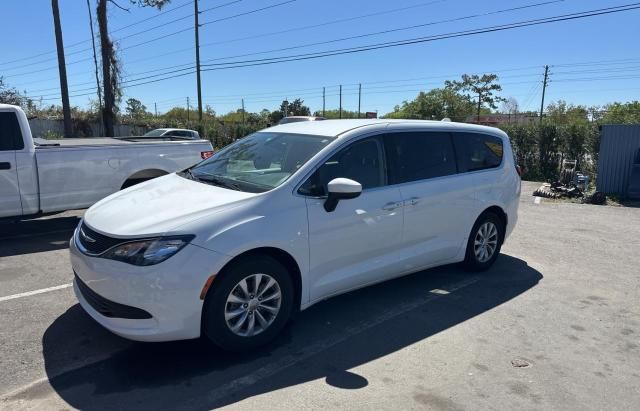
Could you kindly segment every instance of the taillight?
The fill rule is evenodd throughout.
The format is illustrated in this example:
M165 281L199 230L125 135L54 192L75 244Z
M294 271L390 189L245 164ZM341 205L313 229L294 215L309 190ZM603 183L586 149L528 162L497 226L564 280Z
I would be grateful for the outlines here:
M204 161L205 160L213 156L214 152L215 151L202 151L201 153L201 157Z
M520 165L516 165L516 170L519 176L522 177L523 172L524 174L524 170Z

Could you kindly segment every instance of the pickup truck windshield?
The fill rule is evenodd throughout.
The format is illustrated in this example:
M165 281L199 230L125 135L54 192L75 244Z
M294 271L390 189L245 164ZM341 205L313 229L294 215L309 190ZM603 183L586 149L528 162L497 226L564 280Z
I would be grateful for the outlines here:
M183 176L206 183L217 185L232 189L249 192L264 192L272 189L283 183L314 155L331 142L331 138L320 136L266 132L258 132L244 138L222 150L209 159L189 169Z

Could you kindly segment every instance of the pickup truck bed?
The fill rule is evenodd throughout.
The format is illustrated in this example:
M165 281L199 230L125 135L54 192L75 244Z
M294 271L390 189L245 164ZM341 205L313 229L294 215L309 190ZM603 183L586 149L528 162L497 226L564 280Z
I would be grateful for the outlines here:
M195 164L212 153L210 141L173 137L77 138L54 140L33 138L26 116L19 107L0 104L0 217L16 217L88 207L108 195L139 182L184 169Z
M120 137L116 138L104 137L82 138L74 138L54 140L50 140L39 138L35 138L33 139L36 149L56 147L64 148L68 147L89 146L87 147L100 146L116 146L136 144L160 144L168 142L183 142L202 141L192 139L173 137L150 137L139 137L134 136L130 137Z

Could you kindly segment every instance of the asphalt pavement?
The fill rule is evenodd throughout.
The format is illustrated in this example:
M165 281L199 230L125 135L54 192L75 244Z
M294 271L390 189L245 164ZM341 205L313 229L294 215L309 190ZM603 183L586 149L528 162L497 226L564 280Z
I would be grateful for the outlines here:
M75 211L19 223L0 223L0 409L206 409L226 406L241 409L599 409L640 409L640 209L544 202L536 204L530 195L537 183L524 183L518 225L492 270L472 275L455 265L429 270L327 300L300 314L277 341L253 354L232 354L219 351L203 340L162 343L136 343L118 337L101 328L78 306L70 286L72 274L68 258L68 241L83 211Z

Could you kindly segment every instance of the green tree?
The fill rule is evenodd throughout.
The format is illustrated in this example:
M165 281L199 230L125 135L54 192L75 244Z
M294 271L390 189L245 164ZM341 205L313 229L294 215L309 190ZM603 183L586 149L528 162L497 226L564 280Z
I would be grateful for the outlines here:
M563 100L558 100L557 102L553 102L548 105L546 109L546 120L555 125L588 124L589 120L588 121L589 112L586 106L570 104Z
M0 79L0 104L8 104L22 106L24 103L24 98L20 92L14 87L9 87L1 76Z
M445 81L446 88L465 94L468 100L476 99L476 108L477 121L479 122L482 109L485 105L492 109L497 109L497 103L503 101L503 98L495 95L496 92L502 91L502 87L497 82L499 79L496 74L472 75L464 74L460 81Z
M10 104L20 106L28 115L32 115L37 114L37 110L35 102L30 98L25 95L26 93L22 93L14 87L10 87L0 75L0 104Z
M468 99L451 88L439 88L426 92L420 92L413 101L405 101L400 105L395 107L393 112L386 114L384 118L428 119L435 119L440 120L446 117L454 121L465 121L468 116L473 113L473 105Z
M340 119L340 113L339 109L332 109L330 110L325 110L324 117L327 119ZM352 111L346 110L342 109L342 119L358 119L358 111ZM317 111L313 114L316 116L322 116L322 111ZM361 113L361 118L363 118L365 114Z
M283 117L288 116L310 116L311 114L309 107L305 106L303 99L298 98L291 102L285 99L281 104L279 110L273 111L269 116L269 122L272 124L277 124Z
M602 124L625 124L640 123L640 102L638 100L625 103L616 102L606 105L602 113L602 117L598 122Z
M147 116L148 114L146 110L146 106L142 104L142 102L134 98L130 98L126 100L126 105L125 112L131 119L138 120Z

